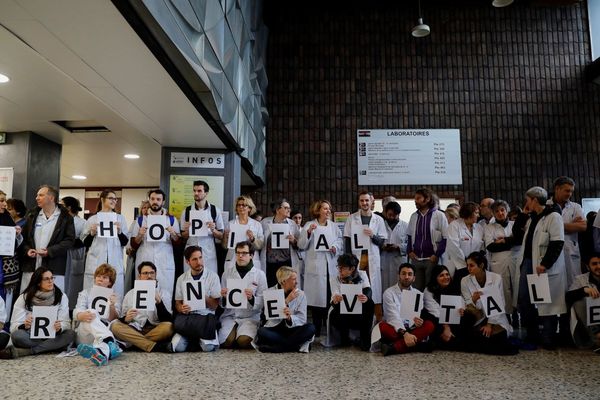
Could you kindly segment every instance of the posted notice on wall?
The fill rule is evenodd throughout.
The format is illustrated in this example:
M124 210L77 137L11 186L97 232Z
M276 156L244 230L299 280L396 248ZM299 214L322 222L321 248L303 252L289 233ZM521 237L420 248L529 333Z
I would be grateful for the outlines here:
M358 185L442 184L462 184L460 133L458 129L386 129L374 130L362 129L357 131Z

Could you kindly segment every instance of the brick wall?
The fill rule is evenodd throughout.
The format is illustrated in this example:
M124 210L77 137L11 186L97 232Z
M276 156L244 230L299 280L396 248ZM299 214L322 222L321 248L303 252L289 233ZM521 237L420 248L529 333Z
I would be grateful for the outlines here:
M355 130L363 128L379 129L394 128L459 128L461 133L463 185L432 186L439 195L477 201L485 196L507 199L511 205L521 201L525 190L534 184L549 188L555 176L570 175L577 181L576 198L600 196L599 183L598 130L600 126L600 86L585 82L583 75L585 66L591 62L586 5L555 7L533 7L519 4L503 9L494 9L487 1L462 7L442 2L429 8L424 0L424 18L433 31L429 38L411 38L410 29L416 23L417 10L403 2L384 2L376 8L363 6L358 2L346 2L346 8L312 2L299 2L296 10L290 10L288 2L266 2L265 19L270 30L268 50L268 107L271 119L267 132L267 185L251 193L260 209L266 211L270 200L282 195L304 210L317 198L330 199L337 210L356 210L356 193L364 189L370 190L379 198L389 194L411 198L417 186L357 186Z

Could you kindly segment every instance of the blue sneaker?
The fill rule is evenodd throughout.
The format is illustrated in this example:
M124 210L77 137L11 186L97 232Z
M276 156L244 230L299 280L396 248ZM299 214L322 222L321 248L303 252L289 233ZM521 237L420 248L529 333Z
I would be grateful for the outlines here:
M119 357L123 352L123 350L119 347L117 343L113 341L109 342L108 341L108 345L110 350L110 359L115 359Z
M77 350L78 354L84 358L88 359L97 366L101 366L106 365L108 361L105 356L101 354L98 350L91 345L82 343L78 345Z

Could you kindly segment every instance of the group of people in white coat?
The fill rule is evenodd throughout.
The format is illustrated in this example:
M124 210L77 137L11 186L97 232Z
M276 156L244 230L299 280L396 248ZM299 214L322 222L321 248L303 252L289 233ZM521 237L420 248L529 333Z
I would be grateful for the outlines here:
M225 225L221 210L208 202L209 185L202 181L193 182L194 201L177 220L164 209L165 193L156 188L148 193L149 210L130 225L115 210L117 194L109 189L101 193L96 214L88 219L77 235L86 253L83 286L73 313L75 333L71 332L68 314L69 295L63 295L52 268L37 266L17 303L10 326L13 346L0 352L1 359L62 348L67 339L76 339L80 354L99 366L120 355L123 348L132 345L147 351L211 351L221 347L257 348L262 351L303 351L327 326L327 337L322 343L332 343L329 337L336 329L342 344L350 344L350 330L358 330L360 348L368 351L378 339L386 356L412 349L431 349L431 342L448 349L465 349L464 343L478 343L475 351L513 355L518 344L522 349L553 348L569 334L568 304L579 302L573 321L578 321L580 335L589 336L575 342L600 347L600 334L583 322L587 309L581 305L582 298L596 299L599 268L590 267L583 275L575 235L587 226L580 206L570 201L575 184L569 177L556 179L552 198L543 187L531 187L525 194L525 206L514 220L509 220L510 205L502 200L483 199L480 204L467 202L458 207L458 218L450 221L438 207L436 194L424 187L415 193L416 210L407 224L399 220L400 205L392 199L385 201L382 214L373 213L373 196L364 191L358 195L358 210L348 217L342 228L332 220L333 206L326 200L315 201L310 208L311 219L301 226L290 218L291 205L283 198L272 203L273 216L259 222L250 217L257 209L249 195L236 198L234 217ZM125 287L124 247L129 244L136 254L134 274L138 280L155 280L154 305L148 312L135 309L133 288ZM55 344L24 340L31 328L31 312L34 305L58 306ZM419 316L395 325L388 322L406 289L424 294L425 304ZM439 322L441 295L461 295L464 299L459 327ZM286 306L280 319L264 320L263 291L271 289L284 291ZM356 294L364 313L353 319L340 312L345 299L340 292L342 284L359 284L363 293ZM532 298L528 276L547 276L549 300L541 303ZM113 290L103 316L89 303L90 291L98 286ZM500 293L500 316L487 317L480 298L493 287ZM151 215L164 219L164 234L157 240L148 240L148 228ZM184 274L176 278L173 245L185 243ZM191 285L201 281L203 307L193 310L188 303ZM190 235L191 223L200 213L209 233L204 236ZM233 307L228 287L242 284L243 307ZM112 221L116 234L110 237L99 235L100 221ZM220 279L217 257L219 247L226 249L225 266ZM526 333L522 342L510 337L519 320ZM307 320L309 307L313 317L312 325ZM378 334L366 336L374 325ZM567 296L569 288L578 292Z

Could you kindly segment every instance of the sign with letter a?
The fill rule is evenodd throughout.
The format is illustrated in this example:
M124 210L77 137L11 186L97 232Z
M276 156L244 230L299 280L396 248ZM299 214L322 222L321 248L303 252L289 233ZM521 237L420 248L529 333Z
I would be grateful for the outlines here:
M30 339L50 339L56 337L56 331L53 324L56 322L58 313L58 306L32 306L32 320L30 332Z
M504 303L502 300L502 296L498 288L494 287L485 287L482 292L483 292L480 299L483 305L483 311L487 318L502 314L505 312L504 307Z
M312 232L313 238L313 247L315 252L326 252L330 249L333 244L334 240L327 235L328 231L326 227L321 226L317 226L317 228Z

